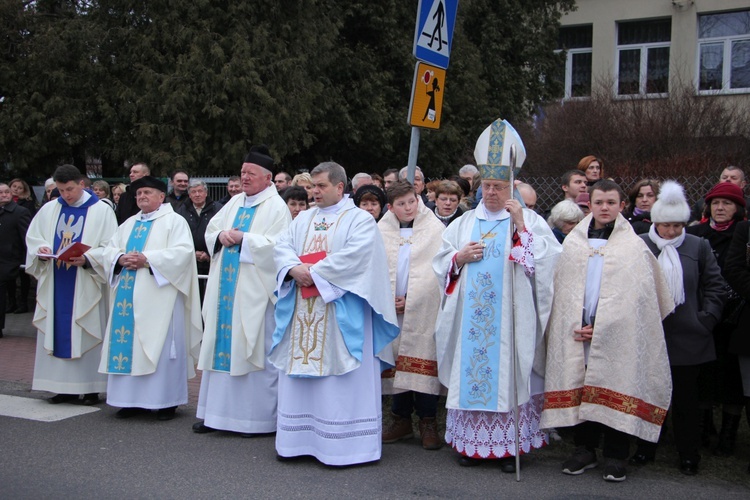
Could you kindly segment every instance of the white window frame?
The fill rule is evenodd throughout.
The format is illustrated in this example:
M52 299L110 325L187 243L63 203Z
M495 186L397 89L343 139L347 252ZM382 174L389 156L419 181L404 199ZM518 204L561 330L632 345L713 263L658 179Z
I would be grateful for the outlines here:
M750 86L735 89L729 88L731 76L731 57L732 43L738 41L745 41L750 42L750 34L705 38L699 39L696 54L696 74L695 87L699 95L736 94L743 94L750 93ZM723 43L723 48L722 89L716 89L700 90L700 75L701 69L700 65L701 49L703 45L717 44L718 43Z
M591 93L585 96L572 96L572 76L573 54L592 54L592 81L590 82L591 92L593 92L593 50L592 46L587 48L566 49L565 78L564 100L586 100L591 98Z
M619 45L616 46L617 55L615 65L614 93L617 98L647 97L654 98L668 97L669 92L659 93L646 93L648 61L648 50L655 48L669 48L671 57L671 41L667 42L658 42L637 44ZM640 50L639 83L638 93L634 94L619 94L619 81L620 55L623 50ZM671 68L668 68L668 81L669 79L669 72Z

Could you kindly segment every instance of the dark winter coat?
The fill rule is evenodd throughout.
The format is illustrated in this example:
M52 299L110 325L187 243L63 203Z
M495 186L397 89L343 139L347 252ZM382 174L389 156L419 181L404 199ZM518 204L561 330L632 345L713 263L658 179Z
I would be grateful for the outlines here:
M135 194L131 188L129 187L126 191L122 193L115 211L118 225L120 225L132 216L137 214L140 210L136 203Z
M209 252L205 240L205 234L208 224L211 219L222 207L219 203L207 198L203 209L200 214L197 213L191 200L189 199L180 205L176 210L178 214L185 218L190 228L196 252L197 251ZM210 267L210 262L197 262L199 274L207 274Z
M727 252L725 266L725 276L733 290L740 294L747 302L740 316L738 326L731 334L730 338L729 351L736 354L745 355L750 355L750 267L748 263L748 226L749 222L741 222L736 224L734 235Z
M26 248L25 239L27 230L32 217L31 213L25 208L11 201L3 207L0 207L0 280L4 281L10 279L14 279L19 273L20 266L25 262L26 254Z
M736 222L724 231L717 231L710 227L710 224L707 222L687 227L686 230L687 233L707 239L717 259L717 262L722 270L722 274L726 280L727 276L724 267L727 253L735 230L737 226Z
M630 223L633 228L634 232L639 235L648 233L652 224L650 212L645 212L639 215L634 215L631 213L623 214Z
M177 197L173 190L165 197L165 203L170 203L174 211L177 212L179 207L189 200L188 192L184 192L181 196Z
M706 240L687 234L684 241L677 249L683 271L683 283L685 294L685 302L676 307L673 313L663 319L663 325L670 364L675 366L694 365L705 363L716 359L713 330L721 318L725 297L725 282L710 246ZM661 252L646 234L640 236L657 258Z

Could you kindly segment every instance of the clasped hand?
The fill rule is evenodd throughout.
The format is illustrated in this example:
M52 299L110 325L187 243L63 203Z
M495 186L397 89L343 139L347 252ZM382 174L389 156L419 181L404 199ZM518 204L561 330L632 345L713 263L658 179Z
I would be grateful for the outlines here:
M129 270L135 270L147 267L147 263L148 261L145 255L139 252L130 252L122 255L118 260L118 264Z
M242 242L244 233L236 229L231 229L219 233L219 240L221 244L225 247L229 247L237 245Z
M591 342L593 335L593 325L586 325L580 329L574 330L574 340L582 342Z
M405 303L406 297L395 297L395 305L396 313L399 314L404 314L405 310Z
M294 267L289 271L289 275L294 279L299 286L305 287L312 286L314 283L310 272L310 268L312 264L303 263Z

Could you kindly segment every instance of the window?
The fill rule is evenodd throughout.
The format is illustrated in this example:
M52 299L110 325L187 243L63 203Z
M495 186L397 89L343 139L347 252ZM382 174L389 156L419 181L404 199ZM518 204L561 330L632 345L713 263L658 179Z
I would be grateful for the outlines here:
M699 75L699 91L750 91L750 11L740 11L727 13L703 15L699 16L699 63L698 67Z
M618 22L617 57L617 95L658 95L668 93L669 81L669 65L671 30L671 19L661 20L626 22Z
M564 86L565 90L564 98L579 97L587 97L591 95L592 81L592 25L586 26L561 28L559 33L559 49L566 51L565 76Z

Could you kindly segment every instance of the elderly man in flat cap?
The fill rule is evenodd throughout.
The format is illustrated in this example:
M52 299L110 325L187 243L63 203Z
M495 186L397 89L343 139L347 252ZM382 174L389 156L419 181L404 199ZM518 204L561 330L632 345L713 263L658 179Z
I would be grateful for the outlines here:
M245 436L274 432L276 428L278 370L266 360L274 332L275 270L273 250L280 235L286 231L291 219L290 213L272 182L273 161L266 146L255 146L245 157L241 167L242 194L233 197L210 221L205 234L211 265L204 304L205 331L198 365L202 375L197 416L205 420L192 426L195 433L204 433L216 430L235 432Z
M110 320L106 332L99 371L108 374L107 404L120 408L115 417L127 418L156 409L158 420L169 420L174 417L177 406L188 402L187 380L195 375L194 360L198 353L202 329L198 283L193 241L188 224L165 200L167 185L157 178L146 175L131 184L140 212L125 221L95 263L98 272L107 279L112 289L110 293Z

